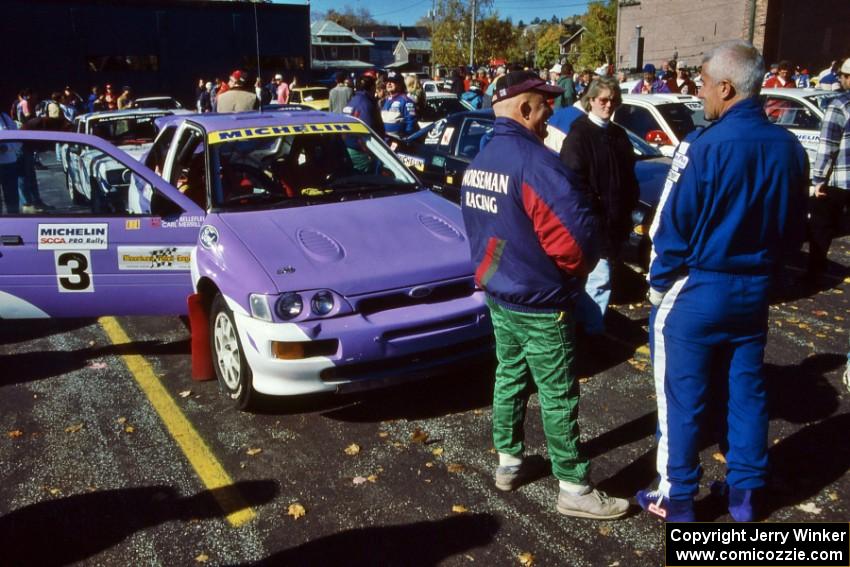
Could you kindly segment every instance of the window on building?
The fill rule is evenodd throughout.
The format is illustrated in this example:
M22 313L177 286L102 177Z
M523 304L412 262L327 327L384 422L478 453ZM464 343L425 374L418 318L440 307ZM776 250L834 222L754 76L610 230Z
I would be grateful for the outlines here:
M416 54L416 58L415 59L417 63L422 63L422 54Z
M360 48L358 47L354 47L352 50L353 55L353 59L358 60L360 59Z

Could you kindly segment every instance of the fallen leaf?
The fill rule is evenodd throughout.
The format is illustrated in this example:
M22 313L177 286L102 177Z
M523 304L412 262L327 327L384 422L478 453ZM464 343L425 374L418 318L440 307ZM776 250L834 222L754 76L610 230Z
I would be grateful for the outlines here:
M827 338L827 335L823 333L818 333L817 332L816 337L821 338Z
M129 433L133 433L135 430L133 426L127 425L124 429L125 432Z
M259 448L249 448L246 450L246 454L250 456L254 456L258 454L262 453L263 449Z
M619 561L615 561L611 563L610 562L609 567L619 567L620 563Z
M395 441L394 443L393 441L393 446L397 448L399 448L403 446L401 442Z
M783 325L782 321L775 321L776 326L780 327L784 326Z
M826 311L822 310L814 310L813 313L815 316L822 317L828 316L830 314Z
M475 409L474 411L473 409L473 414L476 415L483 415L484 411L480 409Z
M632 358L628 360L629 364L634 368L639 371L644 372L647 368L647 364L643 362L636 360Z
M372 474L367 477L366 477L369 482L373 483L377 482L378 478L376 475Z
M834 316L834 319L838 321L843 321L844 319L844 317L840 316Z
M186 390L179 392L179 394L178 395L183 398L185 398L189 397L192 393L192 391L190 390Z
M205 563L209 560L209 556L206 554L202 553L195 557L195 561L199 563Z
M457 463L451 463L447 465L447 471L450 473L459 473L464 471L465 469L464 465Z
M291 516L296 520L305 515L306 511L304 507L301 504L295 503L290 505L289 505L287 514Z
M433 455L438 457L442 455L444 451L445 450L441 447L437 447L432 450L432 453Z
M389 433L385 431L380 431L377 435L381 438L387 438L389 435Z
M590 377L580 377L579 379L579 383L582 384L583 384L587 383L590 379Z
M424 464L424 466L427 468L432 468L434 465L434 463L430 461L429 461Z
M360 476L356 476L358 477L354 477L352 481L354 485L358 485L363 484L367 482L367 478Z
M22 436L23 432L20 430L14 430L8 432L8 436L11 438L17 438Z
M831 502L832 501L837 501L839 498L838 494L834 492L829 492L827 495Z
M120 417L117 419L117 423L122 424L126 423L127 422L127 418L125 417Z
M413 443L425 443L429 437L428 433L418 428L417 427L411 435L410 438Z
M801 504L796 506L796 508L802 511L810 514L817 515L821 513L823 510L813 503L807 503Z
M50 494L55 496L61 494L61 489L57 488L53 487L55 488L49 488L49 492Z
M81 423L82 424L78 424L70 426L65 428L65 432L70 433L74 433L78 432L83 428L83 424Z
M715 460L721 463L726 463L726 459L724 455L722 453L716 452L712 455L712 456Z
M799 328L805 330L809 330L810 328L809 324L803 323L798 324Z
M468 512L468 510L465 506L457 504L452 506L452 512L456 513L460 513L460 514Z
M775 445L779 443L780 441L781 440L777 438L773 440L773 444Z
M529 552L520 553L518 557L520 565L524 567L531 567L534 563L534 555Z
M642 550L635 550L635 554L640 557L644 554L644 551Z
M352 456L356 455L361 451L361 447L357 444L356 443L352 443L344 449L344 452L348 455Z
M611 528L610 526L606 524L601 526L598 531L603 536L609 536L611 532Z
M97 362L91 361L87 366L87 368L92 369L96 369L98 370L107 368L107 364L103 362Z

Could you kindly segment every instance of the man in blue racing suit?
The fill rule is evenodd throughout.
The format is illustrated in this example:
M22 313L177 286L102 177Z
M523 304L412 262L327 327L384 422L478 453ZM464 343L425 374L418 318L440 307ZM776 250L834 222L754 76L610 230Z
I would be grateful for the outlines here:
M387 79L387 86L388 98L384 103L382 110L382 116L387 134L403 139L419 130L415 105L415 101L406 94L403 77L399 73L389 72Z
M805 151L792 133L768 122L758 98L765 63L756 49L743 41L719 46L703 57L701 97L704 101L705 117L715 123L688 136L677 148L650 233L653 244L649 275L651 311L650 336L658 410L657 491L641 490L636 496L641 507L669 521L694 521L693 500L700 486L699 443L703 432L710 428L706 408L712 400L725 403L722 422L729 430L720 445L728 467L725 481L715 483L711 490L726 499L733 520L752 521L757 515L760 490L766 485L768 417L763 361L766 342L771 275L785 255L799 249L804 238L808 167Z

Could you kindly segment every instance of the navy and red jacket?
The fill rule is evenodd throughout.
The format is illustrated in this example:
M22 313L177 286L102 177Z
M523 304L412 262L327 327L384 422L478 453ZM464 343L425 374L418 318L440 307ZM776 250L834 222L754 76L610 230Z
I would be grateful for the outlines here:
M586 276L598 261L599 225L586 194L578 184L578 179L533 133L509 118L500 117L495 120L493 138L477 155L465 172L462 184L462 213L476 270L475 281L496 302L510 309L527 312L555 312L569 309L584 286Z

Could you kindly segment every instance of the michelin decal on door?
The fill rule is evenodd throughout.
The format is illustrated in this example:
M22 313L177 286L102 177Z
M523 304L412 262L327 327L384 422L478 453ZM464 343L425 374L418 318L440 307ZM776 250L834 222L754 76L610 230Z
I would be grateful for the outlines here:
M94 223L90 224L38 224L38 250L106 250L108 245L108 223Z

